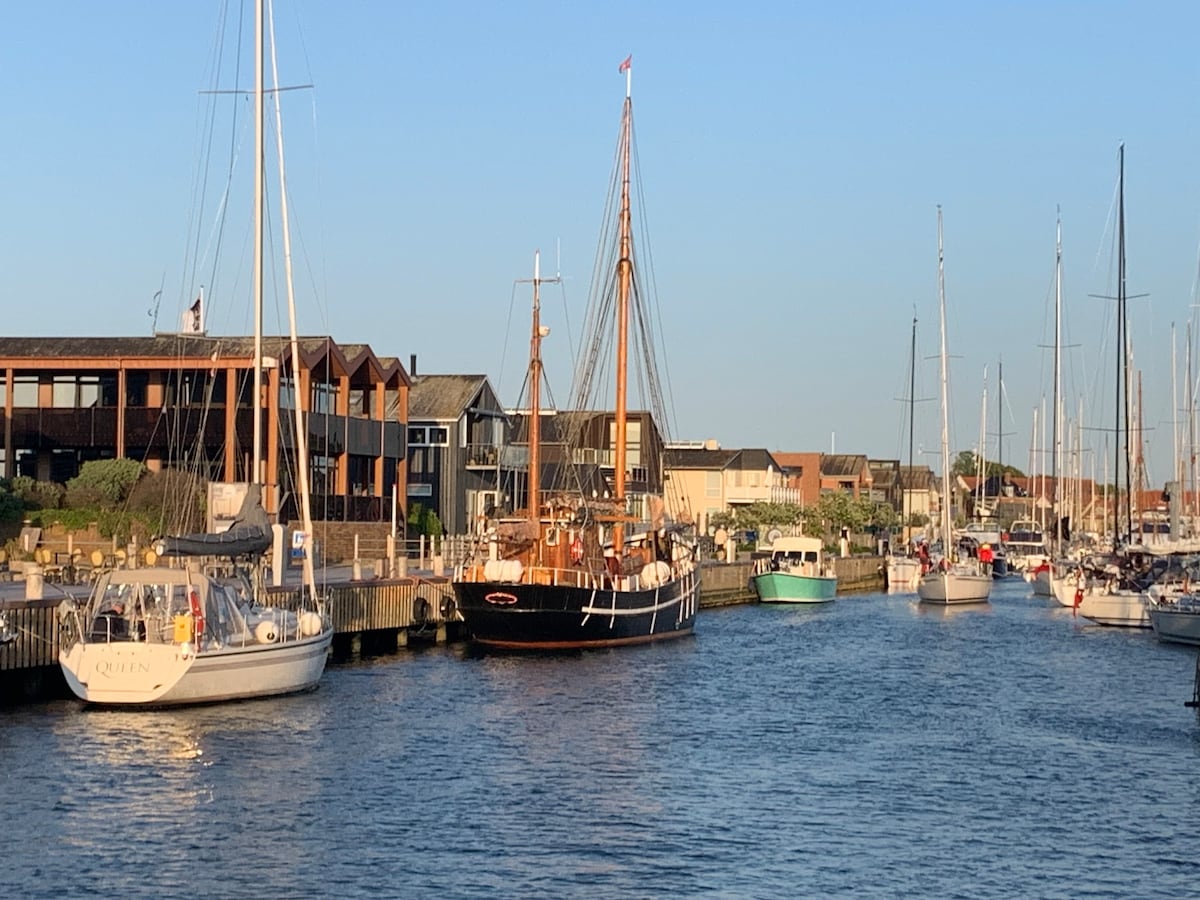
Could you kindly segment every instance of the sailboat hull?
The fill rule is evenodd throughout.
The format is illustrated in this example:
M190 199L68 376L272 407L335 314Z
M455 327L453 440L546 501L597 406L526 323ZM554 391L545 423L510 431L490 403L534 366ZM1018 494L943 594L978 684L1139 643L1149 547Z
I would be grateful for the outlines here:
M1200 604L1192 597L1178 599L1173 603L1162 603L1149 606L1147 612L1158 641L1200 646Z
M559 584L456 581L454 587L458 607L472 641L486 646L507 649L546 650L607 647L651 642L686 636L693 631L699 596L699 575L694 569L654 589L622 590Z
M915 590L921 577L921 564L919 559L908 557L889 556L886 563L886 571L887 587L890 591L899 592L910 592Z
M68 686L81 700L102 705L155 707L205 703L295 693L314 688L322 675L332 638L332 629L326 629L321 635L287 642L189 653L178 645L140 642L76 643L59 657Z
M989 601L992 578L986 574L962 573L953 571L945 572L931 572L921 578L917 588L918 596L921 602L945 605L984 603Z
M1138 628L1151 628L1152 624L1146 606L1144 595L1137 591L1097 589L1089 588L1075 607L1078 615L1103 625Z

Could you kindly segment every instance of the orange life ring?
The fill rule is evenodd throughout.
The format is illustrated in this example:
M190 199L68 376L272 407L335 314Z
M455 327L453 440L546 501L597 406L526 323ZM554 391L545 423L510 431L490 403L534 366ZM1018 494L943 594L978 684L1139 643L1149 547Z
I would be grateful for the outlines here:
M205 629L205 619L198 594L194 589L189 592L189 608L194 624L194 638L198 644Z
M580 537L576 535L570 546L570 552L572 563L577 564L582 563L584 556L584 546Z

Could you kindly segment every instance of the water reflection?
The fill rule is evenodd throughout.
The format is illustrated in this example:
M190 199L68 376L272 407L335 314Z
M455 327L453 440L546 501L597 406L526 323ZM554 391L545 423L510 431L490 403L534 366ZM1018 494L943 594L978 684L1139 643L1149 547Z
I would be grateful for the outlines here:
M915 600L908 606L920 616L932 618L952 619L963 616L980 615L991 615L994 611L993 605L989 603L954 604L950 605L925 603Z

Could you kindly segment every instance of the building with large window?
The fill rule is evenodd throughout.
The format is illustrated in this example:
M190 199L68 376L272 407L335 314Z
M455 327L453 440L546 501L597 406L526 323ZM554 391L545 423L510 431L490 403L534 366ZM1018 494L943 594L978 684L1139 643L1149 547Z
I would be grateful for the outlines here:
M527 449L510 446L510 421L485 375L413 375L408 420L408 497L411 503L420 503L437 514L446 534L470 533L481 527L487 513L503 506L506 476L528 463ZM414 358L409 371L416 371Z
M188 468L217 481L250 481L254 454L254 350L252 338L175 334L117 338L0 338L0 395L4 398L1 455L4 476L26 475L41 481L66 482L89 460L128 457L144 463L149 469ZM313 517L326 520L384 521L390 519L394 486L402 504L406 493L406 427L410 379L397 359L377 356L366 344L339 345L330 337L302 337L294 366L289 340L271 336L263 340L260 471L267 511L283 519L296 518L294 415L298 397L305 397Z

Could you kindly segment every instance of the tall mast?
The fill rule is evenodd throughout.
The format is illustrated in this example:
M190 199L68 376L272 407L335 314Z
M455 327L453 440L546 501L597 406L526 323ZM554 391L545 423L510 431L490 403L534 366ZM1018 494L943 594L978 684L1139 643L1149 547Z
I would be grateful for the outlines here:
M941 438L942 466L942 512L941 516L943 552L949 559L951 546L950 537L950 476L949 472L948 395L947 350L946 317L944 283L944 266L942 208L938 204L937 211L938 251L938 279L940 326L940 367L942 419Z
M1119 477L1122 452L1126 463L1124 468L1126 505L1126 533L1132 540L1132 518L1130 490L1131 482L1129 467L1130 451L1128 428L1128 371L1126 337L1126 287L1124 211L1124 144L1119 145L1118 220L1117 326L1116 419L1116 436L1114 452L1114 478ZM1119 515L1121 490L1114 490L1114 527L1113 536L1114 548L1118 547L1121 520Z
M559 278L545 279L540 278L540 251L535 251L533 285L532 319L529 372L530 388L530 412L529 427L528 516L531 521L538 522L540 517L540 391L543 375L543 366L541 356L541 342L550 330L542 327L540 320L540 285L544 283L557 282Z
M254 257L253 270L254 315L253 410L253 446L252 469L249 480L253 484L262 484L262 466L263 455L262 396L263 337L262 332L264 265L263 259L264 225L264 82L264 0L257 0L255 7L255 121L254 198Z
M1039 428L1044 429L1044 420L1039 418L1040 412L1039 407L1035 406L1032 413L1031 450L1029 461L1029 486L1034 489L1039 500L1044 496L1045 481L1044 476L1044 462L1041 455L1044 445L1044 430L1040 433ZM1039 522L1044 528L1044 518L1043 511L1039 504L1035 504L1036 515ZM1045 399L1043 394L1041 402L1044 408Z
M909 415L908 468L909 479L914 478L913 467L914 443L915 385L915 361L916 357L917 317L913 314L910 355ZM909 511L909 486L906 479L902 479L902 507L904 519L902 529L908 527Z
M314 603L318 602L312 549L313 531L309 477L309 455L307 441L307 413L310 400L300 389L299 363L300 359L292 262L287 184L285 174L282 115L277 92L274 105L282 239L288 306L292 385L293 390L296 451L296 475L301 503L301 520L306 542L302 548L302 571L304 582ZM278 92L279 82L272 7L269 23L270 33L272 80L273 88Z
M997 395L996 401L998 430L997 434L998 440L998 444L997 463L1000 470L1001 485L1003 481L1003 371L1002 358L998 362Z
M619 225L620 241L620 254L617 265L617 319L615 383L616 387L615 414L614 493L618 504L623 506L625 493L627 422L627 387L628 339L632 282L632 238L630 184L632 118L631 83L631 66L628 58L621 68L626 76L626 96L623 109L621 143L621 192ZM623 541L623 525L617 521L613 531L613 552L619 557Z
M987 368L985 364L983 374L983 385L979 431L979 451L976 457L976 469L977 481L975 494L976 498L975 516L981 520L986 498L986 481L987 477L986 448L987 386Z
M1061 213L1058 209L1056 226L1055 297L1052 412L1053 416L1051 460L1051 471L1053 482L1053 494L1052 511L1054 520L1053 541L1053 550L1057 553L1061 540L1061 501L1059 463L1062 439L1060 390L1061 386L1061 331L1062 274Z
M1194 535L1197 518L1197 502L1196 455L1197 439L1194 386L1192 360L1192 321L1189 316L1186 331L1185 369L1187 375L1186 400L1188 407L1188 470L1187 487L1184 493L1186 499L1190 491L1192 501L1191 510L1192 534Z
M1176 340L1175 323L1171 322L1171 331L1172 410L1173 452L1172 478L1177 482L1176 491L1181 488L1181 462L1180 458L1178 408L1177 371Z

